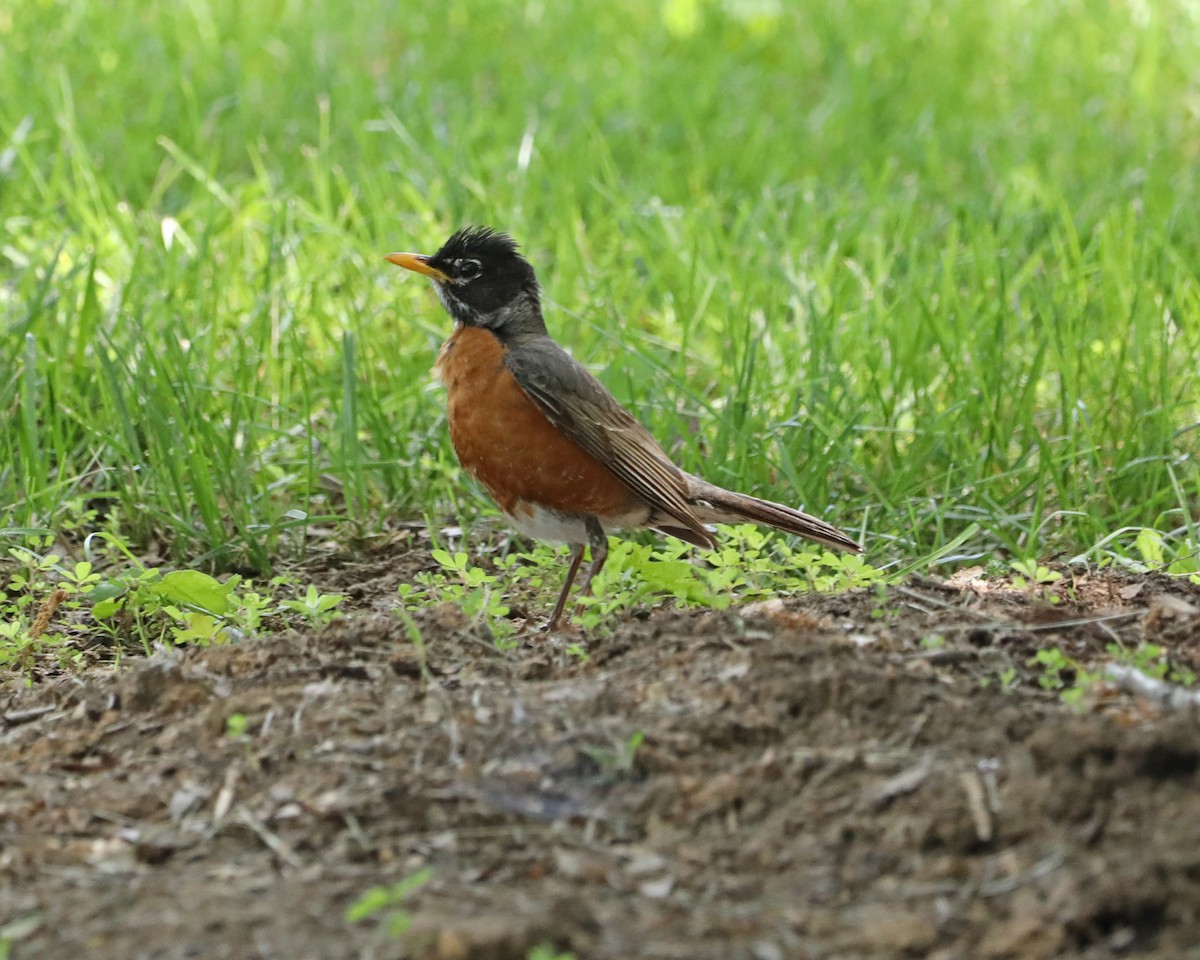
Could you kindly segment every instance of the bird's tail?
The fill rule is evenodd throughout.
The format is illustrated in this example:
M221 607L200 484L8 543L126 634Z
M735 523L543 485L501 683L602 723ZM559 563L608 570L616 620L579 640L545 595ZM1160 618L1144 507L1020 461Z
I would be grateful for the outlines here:
M736 523L749 521L770 526L837 549L856 553L861 552L861 546L851 538L827 522L787 506L748 495L726 490L688 474L688 499L697 517L704 523Z

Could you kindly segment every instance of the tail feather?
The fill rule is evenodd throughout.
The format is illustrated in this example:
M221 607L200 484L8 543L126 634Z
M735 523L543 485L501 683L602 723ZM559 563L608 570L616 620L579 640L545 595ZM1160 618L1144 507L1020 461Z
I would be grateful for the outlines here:
M850 537L825 521L785 505L726 490L689 475L689 502L702 523L735 523L748 521L770 526L834 548L855 553L861 552L861 546Z

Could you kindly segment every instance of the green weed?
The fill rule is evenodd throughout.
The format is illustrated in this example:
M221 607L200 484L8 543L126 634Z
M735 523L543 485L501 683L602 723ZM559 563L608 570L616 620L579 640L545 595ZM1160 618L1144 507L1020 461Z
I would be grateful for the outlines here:
M403 607L426 606L448 603L458 604L469 619L477 622L486 623L498 648L512 647L515 627L506 619L510 611L497 577L472 564L467 553L460 551L453 554L439 548L432 551L432 557L441 570L431 572L427 571L417 574L414 584L399 584L397 592Z
M576 598L581 610L573 619L587 630L602 628L641 604L668 599L678 607L720 609L764 597L815 591L826 592L882 583L883 573L859 558L791 542L750 525L719 528L720 547L714 551L700 551L677 541L644 542L611 538L607 563L594 579L590 595ZM518 597L530 607L549 610L558 596L567 567L566 549L539 546L528 552L516 552L493 559L494 574L474 564L467 553L435 549L432 554L440 569L419 573L412 583L397 587L401 607L430 606L448 602L458 604L471 619L488 624L499 647L513 646L515 627L507 620L513 597ZM584 658L587 652L577 644L567 650L573 656Z
M571 952L565 952L559 951L548 945L540 945L535 947L527 953L526 960L576 960L576 955Z
M239 713L232 713L226 719L226 735L232 738L238 738L246 735L248 728L248 719L245 714Z
M28 674L39 662L65 670L84 666L82 648L103 641L118 658L122 650L132 648L148 653L158 644L220 644L257 632L267 617L275 629L301 618L312 627L327 622L341 599L340 595L324 595L310 585L300 599L277 598L284 585L278 577L260 590L253 581L234 575L221 580L197 570L163 570L143 566L131 553L128 544L112 536L88 542L88 551L96 559L69 561L49 549L52 537L27 537L28 545L11 547L0 558L0 664Z
M603 775L608 779L620 779L632 776L635 769L636 755L644 740L644 733L637 729L626 741L614 741L611 747L585 747L584 751L599 767Z
M1044 689L1058 692L1061 700L1064 704L1077 708L1081 707L1085 694L1102 678L1100 673L1088 670L1057 648L1042 648L1026 664L1041 670L1036 682Z
M355 923L370 919L377 919L380 933L389 938L401 938L412 925L412 915L403 907L409 897L429 883L433 876L431 868L424 868L391 885L371 887L346 909L345 922Z
M283 610L288 610L303 615L311 626L318 627L327 623L335 616L337 608L345 597L340 594L323 594L318 591L315 586L310 584L303 598L283 600L280 605Z
M1010 567L1015 575L1011 578L1014 589L1027 591L1048 603L1055 604L1061 602L1059 585L1063 578L1062 574L1033 560L1018 560L1010 563Z

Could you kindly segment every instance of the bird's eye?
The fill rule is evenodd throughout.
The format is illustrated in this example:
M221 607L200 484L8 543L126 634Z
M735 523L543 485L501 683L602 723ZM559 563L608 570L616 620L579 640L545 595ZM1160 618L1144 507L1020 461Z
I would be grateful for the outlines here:
M475 259L461 259L456 262L456 271L459 279L464 281L471 280L479 276L482 271L481 262Z

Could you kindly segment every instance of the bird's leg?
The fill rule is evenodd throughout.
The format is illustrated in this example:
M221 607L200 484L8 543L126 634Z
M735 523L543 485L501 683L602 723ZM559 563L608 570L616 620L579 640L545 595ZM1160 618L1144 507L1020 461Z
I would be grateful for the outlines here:
M545 629L549 633L558 627L571 588L581 563L585 546L590 546L591 563L579 593L580 597L586 596L590 590L593 579L599 572L607 559L608 549L607 537L598 520L593 516L588 516L585 521L589 544L578 544L574 547L568 574L552 615Z
M593 516L589 516L586 522L589 539L591 563L579 593L580 597L588 596L593 579L600 571L604 565L608 555L608 544L607 537L598 520Z
M565 582L551 617L545 628L546 632L550 632L556 629L563 612L570 589L576 576L582 560L585 544L581 543L574 546L570 565Z

